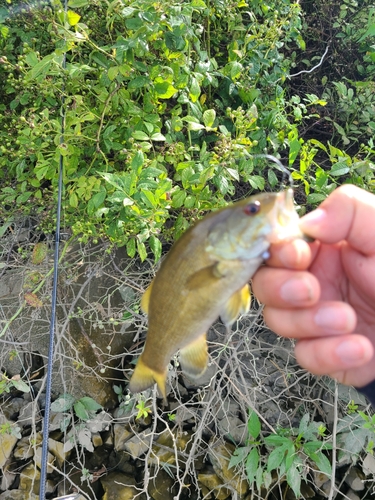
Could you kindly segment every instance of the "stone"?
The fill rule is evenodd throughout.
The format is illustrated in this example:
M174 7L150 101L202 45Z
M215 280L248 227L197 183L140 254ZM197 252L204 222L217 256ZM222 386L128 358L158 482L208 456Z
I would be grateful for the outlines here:
M40 484L40 472L34 464L35 463L30 463L20 472L20 481L19 488L25 492L29 493L30 492L35 494L39 494Z
M349 489L345 494L347 499L352 500L361 500L361 497L354 492L353 490Z
M231 441L233 441L239 444L244 445L248 436L247 426L243 421L236 417L229 417L224 418L218 422L218 428L220 432L220 435L222 435Z
M0 433L0 468L4 467L6 462L11 455L14 448L17 442L18 438L10 433ZM12 422L9 422L4 419L1 419L1 425L8 424L12 425Z
M113 426L114 440L114 447L116 451L124 451L125 449L125 443L135 434L125 426L122 424L116 424Z
M346 484L348 484L351 489L357 492L358 491L362 491L366 488L364 482L365 476L362 471L361 471L356 467L351 467L348 474L346 475L345 480Z
M36 466L40 469L41 469L42 448L40 445L35 451L34 458L34 462ZM48 474L52 473L54 469L50 466L53 465L55 461L55 457L49 452L48 451L47 460L47 472Z
M132 500L137 496L138 490L134 487L135 483L135 479L120 472L112 472L100 479L103 488L105 492L101 500Z
M375 457L369 453L368 453L363 461L362 465L362 469L365 475L374 475L375 477Z
M95 448L96 448L103 445L103 441L101 435L98 433L93 433L91 436L92 443L94 447Z
M142 454L146 453L149 448L151 443L152 435L149 429L144 431L133 436L132 438L125 442L124 446L125 450L129 452L133 459L139 458Z
M25 500L25 491L19 489L15 490L6 491L0 494L0 500ZM38 500L39 496L31 492L29 492L27 496L27 500Z
M214 498L218 500L225 500L231 497L231 491L223 485L223 481L213 472L214 471L210 472L206 471L208 472L198 474L198 483L206 487L208 492L214 492Z
M173 487L175 482L169 474L163 469L159 469L156 473L156 476L151 478L149 482L148 491L153 500L174 500ZM153 476L153 474L150 475Z
M49 438L48 447L49 447L49 451L56 459L57 463L59 467L62 467L65 461L66 461L70 454L70 449L69 451L65 451L64 447L64 443L55 440L51 438Z
M209 457L215 472L222 480L224 484L232 488L241 496L245 495L249 488L247 480L241 478L235 467L229 468L229 461L236 448L233 444L220 441L216 438L212 438L209 444Z
M23 427L32 425L40 421L42 418L40 411L38 401L31 401L22 407L19 413L18 424Z

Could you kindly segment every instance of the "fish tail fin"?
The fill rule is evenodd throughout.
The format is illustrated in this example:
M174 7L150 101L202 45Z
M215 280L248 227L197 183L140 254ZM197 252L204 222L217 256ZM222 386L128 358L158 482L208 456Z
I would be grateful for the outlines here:
M203 374L206 369L208 361L208 355L206 337L206 333L205 333L184 348L180 350L180 361L182 369L185 373L193 378L199 378Z
M132 393L136 393L141 392L151 387L156 383L159 390L163 397L164 401L168 400L167 399L166 394L166 380L167 372L160 373L148 367L144 362L141 356L138 360L136 367L129 383L128 388Z

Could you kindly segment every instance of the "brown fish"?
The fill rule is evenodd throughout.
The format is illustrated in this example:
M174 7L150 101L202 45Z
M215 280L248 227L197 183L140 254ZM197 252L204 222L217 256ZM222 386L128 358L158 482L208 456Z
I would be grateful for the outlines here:
M148 332L144 350L140 357L128 387L131 392L141 392L156 383L162 395L166 399L165 384L168 364L172 356L179 350L181 367L189 376L197 378L205 371L208 360L206 331L219 316L226 326L231 326L239 315L248 312L250 305L250 291L248 282L268 255L269 244L302 237L299 227L299 219L294 207L292 189L277 193L261 193L209 214L186 231L170 250L142 299L141 307L148 315Z

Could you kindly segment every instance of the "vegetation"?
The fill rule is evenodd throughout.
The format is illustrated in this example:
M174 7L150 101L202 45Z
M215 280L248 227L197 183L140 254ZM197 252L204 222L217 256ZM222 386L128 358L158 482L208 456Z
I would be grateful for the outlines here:
M292 171L300 213L312 209L341 183L350 182L374 192L375 142L375 10L370 0L299 1L287 0L188 0L157 1L153 0L69 0L67 13L61 1L6 0L0 7L0 237L10 234L30 217L42 241L14 244L0 264L0 270L5 269L15 248L14 267L28 266L22 286L23 302L4 324L2 334L8 333L22 314L37 318L49 304L52 267L43 267L49 255L48 237L55 229L59 169L63 163L63 224L68 237L61 256L61 264L73 242L96 244L105 241L103 248L125 247L128 256L144 260L151 254L156 262L164 251L195 220L208 211L254 192L280 189L283 175L261 155L273 154ZM120 381L113 387L119 403L117 418L124 418L131 431L140 434L153 421L152 439L144 465L146 471L161 428L172 436L175 456L161 465L176 481L182 499L190 482L198 489L195 461L206 459L207 450L216 450L209 434L218 429L219 414L237 398L238 414L247 426L246 443L235 441L236 449L228 460L233 473L245 478L260 499L266 487L270 499L278 481L283 498L301 496L301 486L312 483L316 470L334 479L332 453L355 464L374 449L374 417L354 404L331 399L324 381L319 389L308 387L291 392L299 380L298 368L282 363L283 389L268 398L277 410L281 424L271 429L253 410L249 391L232 390L223 369L207 391L197 396L175 393L176 406L161 410L149 393L139 399L127 394ZM132 281L127 294L118 284L94 305L75 301L69 310L70 319L85 320L108 332L120 323L137 323L137 335L144 327L139 310L139 291L144 287ZM90 397L75 398L67 392L54 401L52 410L62 416L60 430L69 433L67 448L94 452L94 431L89 430L89 422L104 408ZM258 346L242 332L239 341L234 332L211 357L216 366L228 368L243 381L253 366L253 379L262 386L255 363L247 363L249 348ZM0 396L35 390L27 376L1 374ZM63 270L66 288L82 279L80 246L78 257ZM119 289L122 296L122 311L111 316L104 309ZM176 442L186 419L192 436L186 448ZM14 422L0 424L0 434L22 435ZM336 429L331 428L319 418L334 407ZM82 481L95 482L89 470L82 466ZM74 359L77 372L84 369L86 360ZM260 347L270 356L270 346L263 339ZM191 399L190 416L180 414ZM306 393L311 394L311 413L307 407ZM135 359L134 350L120 356ZM285 390L294 404L283 401ZM104 350L96 353L101 364ZM185 461L180 470L176 457ZM61 329L67 336L68 322ZM233 369L230 359L239 361Z
M306 41L319 54L321 42L320 32L310 30L308 40L304 40L307 17L297 2L276 0L265 5L260 2L203 1L156 3L151 0L129 1L70 0L67 14L59 1L19 4L13 1L0 10L1 36L0 92L3 97L0 107L0 203L9 213L37 213L44 231L53 231L59 164L62 156L64 164L64 223L83 241L107 238L116 245L125 245L130 256L137 254L143 259L152 251L156 260L161 256L162 243L175 239L201 213L255 190L279 188L278 171L254 154L267 153L281 157L294 171L294 177L303 186L309 204L322 200L338 183L349 181L369 188L373 187L373 174L375 107L372 77L375 66L375 52L373 46L373 14L367 1L358 12L356 1L347 0L332 7L340 13L324 45L330 47L328 59L336 70L343 62L337 53L339 41L356 55L350 74L337 82L326 75L318 79L323 67L312 73L309 90L302 87L303 74L292 78L294 72L309 71L318 57L305 55ZM316 20L325 6L318 2L312 15ZM320 131L311 139L311 130L318 126L323 128L325 136ZM294 82L299 79L298 93Z

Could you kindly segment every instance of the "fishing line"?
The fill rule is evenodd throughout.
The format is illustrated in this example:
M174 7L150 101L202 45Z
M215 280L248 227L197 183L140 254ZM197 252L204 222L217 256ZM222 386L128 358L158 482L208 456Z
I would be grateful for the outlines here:
M255 158L265 158L275 163L278 169L283 172L283 175L282 182L284 182L284 176L286 175L289 182L290 187L293 188L294 184L292 175L290 171L281 163L279 159L272 155L268 154L255 154L257 155L252 155L254 159Z

